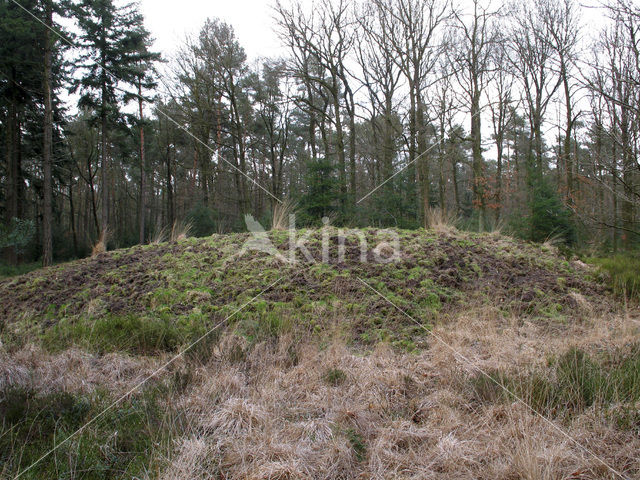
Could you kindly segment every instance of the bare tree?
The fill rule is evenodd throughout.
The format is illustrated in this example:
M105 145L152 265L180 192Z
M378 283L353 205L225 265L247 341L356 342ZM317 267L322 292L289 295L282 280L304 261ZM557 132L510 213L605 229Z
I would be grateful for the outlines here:
M565 173L564 184L566 203L571 206L574 202L574 179L576 164L576 160L572 151L572 138L574 127L580 113L574 113L575 93L575 83L572 78L572 71L575 65L578 40L579 23L574 0L563 0L559 2L549 2L544 4L544 21L551 40L551 46L555 53L555 58L559 79L562 84L565 104L565 127L559 161Z
M508 130L513 127L512 105L513 101L512 92L514 78L509 68L508 52L497 31L495 37L497 41L491 53L492 73L492 89L488 96L488 104L491 116L493 138L496 148L496 184L494 197L496 220L500 220L503 206L503 167L505 143Z
M490 4L483 6L479 0L472 0L471 12L467 13L454 10L455 24L459 33L456 43L457 51L455 57L455 75L467 98L470 116L470 133L472 149L472 181L473 203L478 210L478 226L480 231L484 230L484 218L486 214L486 187L487 181L485 167L482 152L482 143L481 100L489 80L489 71L491 67L491 51L495 43L495 31L490 24L497 13L490 10Z
M608 128L603 128L613 145L607 168L610 175L610 183L608 187L612 194L612 220L606 224L613 229L614 249L620 232L626 247L630 247L632 236L639 234L634 217L635 206L640 200L640 192L637 188L635 178L640 170L638 159L638 139L635 133L640 123L639 95L640 76L636 67L636 54L638 47L637 29L640 25L639 18L628 5L620 2L608 7L614 24L603 33L593 49L596 53L591 74L586 83L593 94L604 100L606 116L599 112L599 121L604 126L604 118L608 119ZM620 205L620 222L618 222L618 209Z
M449 6L446 2L439 0L374 0L376 4L384 13L383 17L386 24L387 39L393 51L393 58L406 80L409 91L409 134L408 145L409 157L408 161L412 164L427 151L427 133L425 117L425 90L437 81L433 76L440 55L446 50L440 35L440 29L450 18ZM416 178L420 191L418 213L429 208L430 189L429 168L429 160L423 156L416 166ZM422 219L426 223L426 215Z
M351 52L353 45L353 21L350 15L350 3L346 0L322 0L312 14L306 14L298 1L288 8L277 2L276 9L278 25L281 35L292 53L292 71L307 87L306 107L315 114L320 114L324 120L333 125L334 150L337 157L341 202L344 210L347 204L347 170L345 146L345 134L342 115L346 113L348 118L350 135L349 156L351 173L349 183L352 204L355 198L355 104L353 90L349 84L349 76L345 67L347 57ZM324 107L318 108L314 101L315 94L327 100ZM324 139L328 141L328 136L321 123L321 133ZM326 151L329 144L325 141Z
M400 133L400 126L397 121L397 109L395 97L399 88L402 73L394 59L394 52L388 40L390 35L389 28L395 28L395 24L389 24L385 19L385 11L379 3L365 3L357 16L362 35L357 37L356 46L356 57L361 70L361 83L366 89L370 112L370 120L374 133L374 140L379 146L376 150L379 156L378 160L381 164L380 173L380 183L392 177L394 168L393 164L396 153L396 140ZM392 189L392 182L386 182L383 186L388 195Z
M523 87L523 94L527 115L531 130L531 142L534 151L529 153L527 169L529 177L542 178L544 167L543 137L542 126L547 108L562 81L561 77L553 71L552 66L554 59L555 50L545 22L545 16L550 0L534 0L531 6L523 3L517 6L513 13L514 21L514 26L510 34L510 56L512 65Z

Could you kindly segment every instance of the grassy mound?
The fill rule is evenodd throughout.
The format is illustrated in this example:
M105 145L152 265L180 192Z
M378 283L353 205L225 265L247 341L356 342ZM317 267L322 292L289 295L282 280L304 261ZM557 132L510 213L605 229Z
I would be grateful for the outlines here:
M338 324L350 341L368 345L387 340L409 349L418 347L426 333L416 322L427 327L473 305L485 304L496 307L496 314L562 323L585 314L581 300L588 297L602 308L603 288L586 277L585 272L554 255L548 248L489 234L437 234L433 232L400 231L392 252L391 233L372 229L340 233L337 229L296 232L297 239L306 239L291 263L289 233L271 232L268 238L281 257L251 249L240 255L249 234L227 235L109 252L93 258L65 264L0 282L1 312L3 323L2 340L13 345L39 339L49 351L77 345L96 351L126 351L137 353L173 351L223 320L274 282L278 283L232 317L232 323L252 342L292 330L320 335ZM404 310L414 321L398 310Z

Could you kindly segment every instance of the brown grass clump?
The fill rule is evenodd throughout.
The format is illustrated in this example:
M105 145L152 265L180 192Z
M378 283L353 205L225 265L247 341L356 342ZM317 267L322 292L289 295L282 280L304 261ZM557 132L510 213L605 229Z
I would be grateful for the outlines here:
M273 209L272 226L271 230L285 230L289 227L289 223L290 215L295 215L297 207L296 203L289 199L286 199L281 202L275 204Z
M180 221L176 220L173 225L170 236L170 242L180 242L186 240L191 234L193 227L190 222Z
M108 236L108 232L106 228L104 228L99 236L98 241L93 247L91 257L95 257L98 255L106 252L106 245Z
M458 218L450 212L437 208L429 208L425 213L425 217L426 227L440 233L452 233L457 231L456 224Z
M157 227L154 232L150 241L151 245L158 245L162 243L167 241L168 236L167 229L166 227Z

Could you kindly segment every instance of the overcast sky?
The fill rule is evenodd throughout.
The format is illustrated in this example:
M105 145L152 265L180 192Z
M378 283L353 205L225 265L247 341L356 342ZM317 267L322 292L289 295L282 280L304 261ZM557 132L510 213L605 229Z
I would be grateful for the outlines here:
M206 19L217 17L232 25L250 60L261 57L281 56L284 52L273 29L274 25L272 7L275 1L267 0L140 0L141 10L145 17L145 24L155 38L155 48L168 58L182 44L186 34L194 34L198 32Z
M139 0L142 12L145 17L145 23L155 39L155 49L168 58L179 48L187 34L197 34L206 19L217 17L232 25L250 60L260 57L270 57L286 54L273 29L274 23L272 7L276 0ZM594 29L589 28L602 23L602 10L584 7L584 5L597 5L599 0L581 0L581 17L587 34L592 33ZM457 5L465 6L465 0L458 0ZM303 0L303 3L313 4L313 0ZM501 2L495 1L496 6Z

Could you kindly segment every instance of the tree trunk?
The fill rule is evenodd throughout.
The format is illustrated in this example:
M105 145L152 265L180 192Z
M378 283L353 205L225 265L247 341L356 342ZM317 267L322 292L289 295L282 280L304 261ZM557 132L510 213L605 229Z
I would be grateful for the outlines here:
M336 134L336 152L338 157L340 198L340 202L342 206L342 211L344 214L345 211L347 196L346 163L344 145L344 134L342 126L339 95L337 83L337 79L334 77L332 96L334 111Z
M141 81L138 81L138 101L140 125L139 131L140 139L140 192L139 225L139 244L145 244L145 228L146 206L146 171L144 127L143 106Z
M20 174L17 159L17 151L19 147L16 143L16 131L18 128L17 112L15 96L12 92L8 104L8 116L6 128L7 188L7 199L6 216L5 221L7 225L11 224L12 219L17 217L18 205L18 185ZM8 247L5 252L7 261L10 265L15 265L17 261L16 253L14 247Z
M479 231L484 231L485 203L485 189L484 164L482 154L481 120L479 103L480 93L477 89L472 96L471 107L471 135L472 145L473 195L474 206L478 209L479 214L478 219L478 227Z
M563 147L563 153L566 172L565 171L566 183L566 204L572 206L574 201L573 196L573 167L573 160L571 150L571 135L573 122L572 117L572 109L568 76L563 63L562 70L562 78L565 96L566 108L566 126Z
M6 132L7 165L7 182L8 186L7 197L6 220L8 226L12 220L21 218L22 209L23 185L24 187L21 165L21 128L16 95L13 89L10 94L8 110L8 116ZM6 249L6 258L9 264L14 265L18 264L18 256L15 247L10 247ZM12 70L11 83L18 85L15 75L15 71Z
M426 229L428 226L426 221L427 217L427 212L430 206L430 179L429 164L428 157L424 154L427 150L426 127L424 120L424 106L419 92L416 96L417 103L416 116L416 124L417 146L418 150L415 154L424 156L418 160L417 165L420 180L419 185L421 191L420 212L423 219L423 225Z
M69 175L69 208L70 224L72 231L72 235L74 254L75 257L78 257L78 245L77 234L76 221L75 206L73 198L73 174L70 170Z
M100 234L105 235L108 230L109 212L108 166L107 143L108 122L107 115L107 104L108 100L107 81L107 73L105 68L106 60L106 53L103 46L101 53L101 103L100 107L101 127L101 198L102 202ZM104 47L106 43L106 38L105 27L106 19L102 17L101 43Z
M171 159L171 150L168 144L166 155L166 180L167 202L167 223L169 228L172 228L175 220L175 216L173 194L172 176Z
M42 262L43 266L48 266L52 264L52 145L52 132L53 128L51 75L52 69L52 41L51 37L52 19L52 7L51 0L45 0L45 30L44 73L43 80L44 102L44 127L43 162L44 183L43 190L43 239Z

